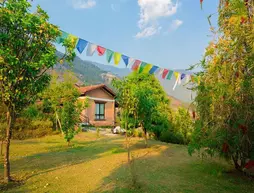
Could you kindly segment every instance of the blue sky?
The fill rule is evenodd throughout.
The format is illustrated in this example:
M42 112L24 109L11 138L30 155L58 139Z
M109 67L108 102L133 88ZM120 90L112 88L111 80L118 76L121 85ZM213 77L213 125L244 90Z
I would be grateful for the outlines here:
M125 54L129 56L164 68L173 69L186 69L191 65L197 63L202 57L205 48L208 44L210 39L209 25L207 19L208 14L216 13L218 1L204 0L203 10L200 9L199 0L104 0L37 0L33 2L34 6L38 4L49 14L51 23L58 25L61 29L96 44ZM83 51L83 54L79 55L82 59L94 61L106 64L106 60L104 56L100 57L96 54L92 57L87 57ZM212 23L216 26L216 15ZM123 62L118 67L124 67Z

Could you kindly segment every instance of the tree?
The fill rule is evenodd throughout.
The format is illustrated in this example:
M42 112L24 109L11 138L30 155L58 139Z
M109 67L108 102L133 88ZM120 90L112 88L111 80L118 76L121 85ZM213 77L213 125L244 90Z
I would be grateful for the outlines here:
M31 13L29 9L31 6L29 2L25 0L5 0L0 5L1 9L0 10L1 25L0 29L1 33L0 38L1 45L0 50L0 86L2 102L4 103L7 109L7 123L5 145L6 143L4 159L4 178L5 182L9 182L11 180L10 173L10 163L9 159L10 147L10 143L12 132L18 113L22 111L25 107L34 102L37 98L39 93L43 91L48 85L50 81L50 75L46 73L48 69L52 67L57 63L56 50L54 44L55 40L61 33L57 26L50 24L48 15L38 6L35 13ZM74 44L70 39L66 39L63 44L66 48L65 58L69 61L71 61L75 55L73 52Z
M173 126L174 124L174 133L177 135L181 136L181 143L186 144L187 144L190 142L192 133L193 131L193 123L192 119L188 110L181 107L179 107L177 112L174 115Z
M254 0L225 0L221 2L218 10L219 14L217 32L212 26L212 31L214 38L206 50L205 56L201 64L203 71L199 73L200 81L196 88L197 96L195 100L198 114L198 118L193 136L193 140L189 147L189 152L192 153L196 150L202 150L206 153L213 155L217 152L225 158L233 160L235 168L242 171L248 159L254 159L254 85L253 77L254 69L254 35L253 20Z
M145 141L147 146L147 131L155 131L156 126L160 126L165 125L164 123L169 121L171 110L169 106L169 100L166 95L160 84L153 75L149 75L148 73L138 73L134 72L122 80L114 80L113 85L117 91L117 99L121 112L120 114L121 118L121 122L124 126L126 131L126 144L128 152L128 162L132 179L133 186L136 186L137 182L137 177L134 165L134 157L131 161L131 150L130 152L131 139L134 132L133 132L136 127L141 126L144 132ZM163 127L157 130L163 130Z
M168 123L171 117L171 113L170 104L169 100L165 92L158 81L154 76L144 72L140 73L134 72L123 80L124 81L119 80L116 86L118 90L118 95L119 103L122 109L123 116L123 120L127 120L126 122L132 118L134 118L135 122L140 126L141 126L144 132L145 141L147 147L147 133L148 131L160 133L164 129L163 125L167 127L166 121ZM157 125L162 126L159 131L155 129L158 129Z
M83 109L87 107L88 104L87 101L81 100L78 99L80 95L79 91L75 86L77 79L72 72L67 71L63 75L63 80L59 80L57 74L53 72L52 79L50 86L47 88L43 94L43 101L46 101L50 107L53 111L56 120L55 125L58 125L66 141L70 146L70 142L79 131L79 130L75 128L79 128L78 124L80 120L80 114Z
M136 99L134 96L134 92L133 90L134 86L132 82L130 82L128 78L124 78L123 80L119 80L117 79L113 80L112 85L116 88L117 92L117 102L119 103L119 107L121 110L120 116L121 123L124 127L126 132L125 136L126 140L126 146L128 153L128 162L130 165L130 153L131 155L130 148L130 135L135 127L136 121L135 123L136 112L135 114L136 104Z

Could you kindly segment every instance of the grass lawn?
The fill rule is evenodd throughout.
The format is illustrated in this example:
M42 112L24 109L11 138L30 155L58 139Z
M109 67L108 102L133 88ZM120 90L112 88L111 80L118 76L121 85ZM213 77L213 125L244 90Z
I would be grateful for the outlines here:
M11 148L11 160L12 176L22 181L19 185L11 186L8 190L2 183L0 191L5 192L34 192L38 193L43 192L57 193L96 192L139 192L192 193L250 193L254 192L254 182L249 179L227 172L233 169L231 165L218 159L213 159L209 158L202 160L196 156L190 157L187 152L187 146L168 144L156 141L149 141L150 147L144 150L144 140L134 139L133 141L132 152L135 159L134 164L134 170L137 176L137 186L135 189L131 187L130 171L127 162L127 154L124 148L123 144L125 140L124 137L118 136L96 138L96 134L90 133L81 133L74 139L72 147L68 147L61 136L52 136L39 139L33 139L22 141L12 141ZM0 179L3 180L3 165L1 160L0 173L1 171Z

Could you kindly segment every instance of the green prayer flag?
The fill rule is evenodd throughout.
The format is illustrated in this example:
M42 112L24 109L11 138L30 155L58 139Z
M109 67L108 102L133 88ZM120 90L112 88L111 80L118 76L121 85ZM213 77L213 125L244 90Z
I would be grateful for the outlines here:
M106 58L108 63L110 63L113 56L113 53L115 53L111 50L107 49L106 52Z
M141 73L144 69L147 64L148 63L142 62L140 65L139 69L139 73Z
M171 69L168 73L167 78L169 80L171 80L173 73L173 71Z
M59 36L56 38L56 42L59 44L64 42L64 41L68 36L69 34L68 33L61 30L61 36Z

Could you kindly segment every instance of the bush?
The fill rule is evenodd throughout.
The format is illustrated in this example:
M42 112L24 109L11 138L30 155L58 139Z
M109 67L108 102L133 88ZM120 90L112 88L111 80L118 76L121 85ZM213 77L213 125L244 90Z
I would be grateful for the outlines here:
M20 119L17 119L16 125L15 125L12 137L13 139L17 139L21 140L29 138L37 138L42 137L48 135L52 135L53 133L53 129L52 131L53 124L51 121L47 120L37 120L31 121L27 119L23 118L18 118Z
M173 122L169 129L163 130L161 134L159 135L158 139L164 142L170 143L183 144L187 144L190 142L194 126L193 123L192 119L187 109L179 108L177 112L175 113L173 118Z
M160 138L161 141L169 143L180 144L184 144L184 139L182 134L178 133L173 133L175 132L168 130L166 130L162 132Z
M143 131L140 129L134 129L133 132L133 136L136 137L141 137L139 138L143 137Z
M45 118L45 114L43 114L40 106L42 105L36 104L35 105L31 105L24 110L22 114L21 112L21 117L24 118L31 120L38 119L43 119Z

